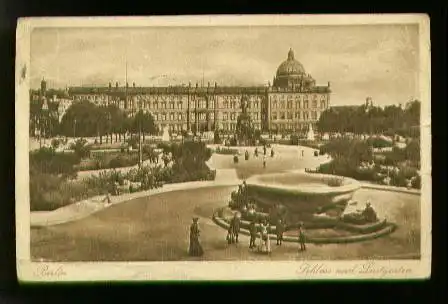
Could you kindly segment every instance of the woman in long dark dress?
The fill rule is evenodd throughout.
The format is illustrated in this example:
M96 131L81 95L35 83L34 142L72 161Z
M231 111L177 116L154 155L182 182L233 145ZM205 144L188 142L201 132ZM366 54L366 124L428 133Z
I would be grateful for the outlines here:
M199 241L200 232L198 224L198 218L193 218L193 222L190 227L190 240L189 255L194 256L202 256L203 254L203 249Z

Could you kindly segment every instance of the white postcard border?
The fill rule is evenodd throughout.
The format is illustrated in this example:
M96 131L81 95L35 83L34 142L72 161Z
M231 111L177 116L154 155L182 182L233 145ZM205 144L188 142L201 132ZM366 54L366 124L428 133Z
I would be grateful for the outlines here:
M200 16L152 17L79 17L27 18L19 19L17 29L16 64L16 212L17 271L19 280L28 282L99 281L200 280L276 280L319 279L422 279L431 277L431 203L432 199L431 162L430 56L429 19L427 15L417 14L390 15L316 15ZM30 213L29 190L29 138L28 134L29 120L29 90L30 38L33 29L45 27L120 27L167 26L267 26L274 25L329 25L394 24L419 24L420 42L420 75L419 79L421 107L421 153L422 157L421 222L421 260L327 261L249 262L251 261L225 262L86 262L62 263L30 262Z

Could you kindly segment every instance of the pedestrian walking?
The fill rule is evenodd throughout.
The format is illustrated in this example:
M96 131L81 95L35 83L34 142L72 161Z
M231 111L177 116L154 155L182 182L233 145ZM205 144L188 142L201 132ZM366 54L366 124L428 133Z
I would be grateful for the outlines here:
M252 220L249 227L250 237L250 241L249 248L251 249L255 247L256 247L255 240L256 242L257 232L257 228L256 224L254 220Z
M232 221L232 233L235 238L234 242L235 241L237 243L239 242L238 237L239 237L240 225L240 219L237 213L236 213Z
M110 205L111 203L110 195L109 190L106 194L105 199L104 197L103 202L106 202L106 205Z
M190 227L190 240L189 255L192 256L202 256L204 252L202 247L199 241L200 231L198 224L198 218L196 217L197 218L193 218L193 222Z
M265 154L263 157L263 168L266 168L266 161L267 159Z
M266 221L260 225L260 230L261 238L260 249L259 247L260 252L270 254L271 252L270 240L268 224Z
M279 219L276 226L277 244L278 245L282 245L284 231L285 229L283 221L280 219Z
M229 227L227 233L226 239L228 243L228 244L232 244L233 240L233 232L232 234L233 229L232 225L229 225Z
M304 226L302 222L299 226L299 237L300 251L306 251L306 242L304 229L303 225Z

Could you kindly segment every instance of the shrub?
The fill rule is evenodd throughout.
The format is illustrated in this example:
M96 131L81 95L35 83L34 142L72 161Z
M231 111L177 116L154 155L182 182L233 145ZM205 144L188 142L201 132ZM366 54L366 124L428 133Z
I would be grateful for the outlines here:
M139 137L137 136L131 136L127 141L128 145L134 149L138 149L139 139Z
M326 178L325 182L328 186L333 187L339 187L343 185L343 178L336 177L332 177L327 179Z
M74 144L73 142L70 146L70 149L74 150L75 154L79 157L79 159L89 156L91 148L87 144L87 140L83 139L78 139Z
M58 148L61 142L59 141L61 140L56 139L52 139L51 144L51 145L54 149Z
M114 158L109 161L108 166L110 168L116 168L127 167L135 165L138 163L138 159L134 156L130 155L128 156L122 155L118 155L118 156Z
M220 137L219 132L216 131L214 134L214 144L221 144L222 142L221 138Z
M290 144L293 145L298 145L299 143L299 137L296 135L291 135L290 140Z
M233 138L230 138L229 143L230 146L236 146L238 145L237 140L235 137L231 137Z
M400 173L390 175L391 179L391 185L399 187L407 187L408 183L407 184L407 180L405 176L402 172L398 172Z
M72 176L76 175L76 171L73 167L80 162L80 158L76 154L70 153L58 153L52 148L45 148L45 147L35 151L30 152L30 170L33 170L37 172L51 174L61 174L65 176Z
M412 188L419 189L421 189L421 179L420 175L418 175L415 177L416 178L412 180Z
M372 137L367 139L367 144L372 146L375 148L381 148L390 147L393 145L392 142L390 142L384 139L385 138L376 137Z
M30 177L30 207L31 211L48 211L56 209L75 202L81 200L104 193L103 188L97 187L91 187L91 184L83 181L68 181L55 175L45 174L32 174Z

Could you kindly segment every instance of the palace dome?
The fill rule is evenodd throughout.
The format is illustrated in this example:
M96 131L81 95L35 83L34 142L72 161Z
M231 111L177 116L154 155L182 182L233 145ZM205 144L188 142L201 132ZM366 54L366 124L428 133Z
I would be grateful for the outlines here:
M291 48L288 53L288 59L281 63L277 70L277 76L281 76L296 75L305 74L305 70L302 64L296 60L295 60L294 56L294 52Z

